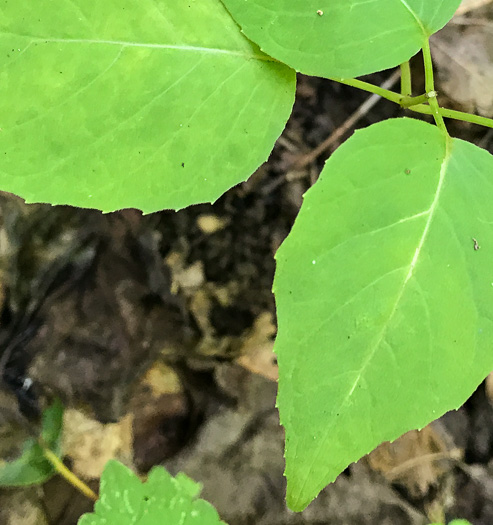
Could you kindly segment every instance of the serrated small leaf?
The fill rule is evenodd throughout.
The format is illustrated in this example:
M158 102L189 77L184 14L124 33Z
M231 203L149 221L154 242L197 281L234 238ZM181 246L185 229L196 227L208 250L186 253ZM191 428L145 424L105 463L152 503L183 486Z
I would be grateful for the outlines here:
M278 404L286 435L287 504L294 510L302 510L319 492L349 465L384 441L391 441L410 429L421 427L464 402L493 367L493 178L493 156L470 143L448 138L436 127L413 119L393 119L358 131L330 157L316 185L307 192L295 226L277 254L275 289L279 328L275 346L280 371Z
M43 483L56 473L52 465L45 457L42 448L35 439L28 439L25 443L20 457L11 461L0 463L0 486L9 487L33 485ZM41 436L46 446L56 454L60 454L60 447L63 418L63 406L59 400L57 400L43 412Z
M180 484L181 489L187 493L192 498L198 497L202 489L201 484L196 482L190 478L186 474L179 472L174 478L176 482Z
M110 524L127 525L159 525L163 523L187 525L226 525L219 518L214 508L204 500L197 499L199 485L183 474L174 478L162 467L154 467L151 471L146 482L142 483L137 476L119 462L111 460L106 464L101 480L100 497L95 506L94 513L86 514L80 518L78 525L106 525Z
M265 55L244 37L219 0L155 1L144 3L131 0L54 0L34 3L5 0L0 4L0 104L2 108L0 126L0 189L18 194L29 201L97 208L106 211L134 207L150 212L166 208L178 209L191 204L214 201L229 188L246 179L269 155L289 116L294 99L295 72Z
M269 0L222 0L247 36L261 47L265 52L305 74L331 78L349 78L387 69L405 62L422 48L424 40L444 26L453 15L462 0L287 0L280 2Z

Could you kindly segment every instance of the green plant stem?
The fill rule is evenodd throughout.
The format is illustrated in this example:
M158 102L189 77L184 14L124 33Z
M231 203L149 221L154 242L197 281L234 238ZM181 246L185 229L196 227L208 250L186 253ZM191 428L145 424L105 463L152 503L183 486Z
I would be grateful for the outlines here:
M382 97L395 103L400 104L401 100L403 96L392 91L385 89L373 84L357 79L331 78L331 80L372 93L376 94Z
M416 97L403 97L399 94L364 81L357 79L342 79L332 78L331 80L363 90L372 93L376 94L388 100L400 105L404 103L406 108L415 112L435 116L434 110L431 105L420 103L415 104L420 98L425 97L428 102L431 102L431 98L427 94ZM493 119L487 118L472 114L440 107L437 102L439 115L444 118L451 118L457 120L468 122L486 127L493 128Z
M331 78L331 80L372 93L376 94L405 108L409 108L429 100L430 98L429 93L414 97L402 95L373 84L357 79L349 79Z
M93 492L91 488L89 487L72 472L66 467L58 456L46 446L41 443L41 445L45 457L53 466L56 471L69 483L91 500L95 501L99 500L97 494Z
M419 96L413 97L408 97L410 96L403 97L400 103L401 107L408 109L412 107L429 101L430 97L428 93L426 93Z
M493 128L493 119L488 118L455 110L440 107L439 111L443 118L451 118L457 120L468 122L486 127ZM433 109L428 105L424 104L420 104L420 105L409 107L410 110L417 112L422 114L433 115Z
M437 100L434 82L434 77L433 66L430 47L428 38L426 38L424 42L422 51L423 55L425 74L425 90L429 97L429 105L432 110L432 114L438 127L448 135L448 132L442 115L440 112L440 107Z
M412 84L411 75L410 62L408 61L400 65L401 75L401 95L404 97L412 97Z

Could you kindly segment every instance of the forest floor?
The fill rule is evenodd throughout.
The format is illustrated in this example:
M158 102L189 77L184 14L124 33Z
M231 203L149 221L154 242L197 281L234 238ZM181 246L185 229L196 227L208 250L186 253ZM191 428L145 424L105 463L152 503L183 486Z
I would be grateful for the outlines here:
M0 348L6 356L0 398L0 459L14 459L27 432L21 420L36 428L39 409L48 397L59 396L66 405L64 443L67 464L96 490L104 462L114 456L144 475L155 464L164 464L173 474L181 470L204 485L202 496L212 502L228 525L295 525L302 524L381 525L418 525L457 517L468 518L473 525L493 525L493 381L487 380L463 406L419 432L410 432L392 444L385 444L349 468L302 513L292 513L285 506L283 435L275 405L277 369L272 349L276 331L274 299L271 290L275 266L273 255L288 233L301 205L303 193L315 182L328 155L355 130L387 118L412 115L381 99L369 109L363 105L370 95L326 80L299 76L295 109L269 160L245 183L235 187L213 205L199 205L177 212L166 211L145 216L132 209L105 215L91 210L24 204L20 199L6 194L0 196ZM438 88L442 105L493 117L493 9L476 0L431 42L438 69ZM93 505L57 476L40 487L0 491L0 525L75 525L79 516ZM450 124L451 133L493 151L493 131L462 123ZM371 76L372 83L382 84L391 77L392 71ZM417 93L421 75L418 57L413 63Z

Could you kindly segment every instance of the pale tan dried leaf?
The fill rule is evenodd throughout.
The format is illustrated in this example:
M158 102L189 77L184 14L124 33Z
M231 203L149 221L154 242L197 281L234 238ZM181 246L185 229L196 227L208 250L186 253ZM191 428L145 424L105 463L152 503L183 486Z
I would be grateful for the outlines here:
M449 449L439 435L433 430L432 426L428 426L420 431L415 430L408 432L392 443L385 442L367 456L368 462L373 469L383 474L389 482L397 481L406 487L413 496L420 497L425 495L430 487L436 483L438 479L446 470L443 461L449 459L459 459L461 452L456 449Z
M227 218L222 218L212 214L203 214L197 217L197 225L202 232L206 234L212 234L217 232L225 228L229 221Z
M261 375L273 381L277 381L278 377L278 370L277 363L273 349L273 338L276 332L276 329L271 312L264 312L258 316L248 334L245 338L240 350L241 355L237 360L238 364L256 374Z
M456 16L465 14L479 8L484 6L490 4L493 0L463 0L456 12Z
M432 42L435 62L437 66L440 90L444 92L449 98L458 104L467 112L476 112L487 117L493 117L493 29L486 26L467 27L463 32L460 26L451 25L433 37Z
M79 477L86 479L100 478L102 472L107 461L111 459L117 459L127 465L132 466L133 451L132 446L133 439L132 432L132 426L133 416L127 415L117 423L103 424L90 418L80 411L73 409L67 409L64 416L63 453L73 461L72 468L73 472Z
M171 287L171 292L176 295L180 289L186 296L194 295L193 294L198 288L204 284L205 280L203 265L202 261L197 261L191 265L187 266L185 263L183 254L176 252L171 252L166 258L166 262L171 272L171 278L172 282Z
M1 525L49 525L41 504L40 499L36 493L36 488L23 488L9 491L0 496L0 521Z
M148 390L152 398L157 398L163 395L181 392L182 389L180 381L177 375L172 368L157 360L146 373L139 384L139 390L142 389Z
M485 385L486 395L490 404L493 404L493 372L491 372L487 377L485 383Z

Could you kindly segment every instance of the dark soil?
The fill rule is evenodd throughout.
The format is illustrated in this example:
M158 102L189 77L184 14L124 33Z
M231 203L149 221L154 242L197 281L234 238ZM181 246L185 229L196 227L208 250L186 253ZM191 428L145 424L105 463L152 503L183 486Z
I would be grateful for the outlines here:
M413 492L406 483L393 482L363 461L351 467L305 511L297 515L287 510L284 503L283 436L275 407L276 384L239 366L236 361L246 335L251 334L260 315L275 313L271 288L275 266L273 255L291 228L305 192L321 171L324 157L300 170L294 167L295 161L319 144L359 107L368 95L324 80L300 77L294 114L268 162L247 182L229 191L216 204L195 206L176 213L167 211L144 217L134 209L105 215L95 211L25 204L9 194L1 197L0 257L3 263L1 284L3 291L0 334L0 358L4 363L0 418L1 435L0 457L15 458L27 422L35 432L41 408L52 396L59 396L68 407L81 407L100 422L118 422L127 412L134 410L134 465L144 472L159 462L175 473L181 470L204 484L203 496L212 502L229 525L347 524L410 525L428 523L429 518L443 511L447 518L466 517L475 525L493 524L493 408L482 386L458 412L447 414L435 428L450 448L463 448L464 460L448 460L424 490ZM40 489L7 490L0 494L0 524L36 523L14 513L27 502L40 506L52 525L72 525L92 505L56 477ZM179 380L179 388L150 400L140 386L147 370L159 360L169 366ZM358 122L358 128L403 113L395 105L382 101ZM452 129L454 134L478 143L485 137L485 131L459 124ZM188 288L175 280L180 269L201 268L198 283ZM211 233L199 225L205 215L221 226ZM373 83L382 83L386 74L372 77Z

